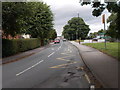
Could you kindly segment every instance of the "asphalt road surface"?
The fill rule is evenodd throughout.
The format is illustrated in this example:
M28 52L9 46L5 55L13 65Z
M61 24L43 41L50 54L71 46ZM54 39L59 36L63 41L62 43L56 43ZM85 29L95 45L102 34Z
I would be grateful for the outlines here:
M22 59L18 61L3 65L2 69L3 71L3 75L2 73L3 81L2 79L3 84L3 88L88 88L89 86L89 80L86 76L85 72L81 69L84 65L82 61L78 52L78 49L70 43L66 41L67 42L62 42L62 40L60 44L54 44L52 45L48 48L41 51L40 52L26 58Z

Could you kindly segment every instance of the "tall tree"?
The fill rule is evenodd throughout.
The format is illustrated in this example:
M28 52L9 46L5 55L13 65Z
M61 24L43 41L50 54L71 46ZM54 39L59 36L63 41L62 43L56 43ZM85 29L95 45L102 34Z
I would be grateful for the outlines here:
M29 8L28 10L25 2L3 2L2 5L2 28L4 32L4 33L6 36L9 35L14 36L22 31L19 30L21 30L21 26L20 23L19 23L22 18L23 17L27 16L29 14L30 16Z
M43 45L44 39L48 38L49 40L48 34L52 29L53 31L53 16L52 11L51 11L49 6L46 4L42 2L3 2L2 8L3 16L2 14L3 18L2 22L4 34L7 36L8 35L14 36L18 34L23 34L21 33L29 34L34 38L40 38L40 39Z
M119 26L120 20L120 3L118 4L117 5L117 0L114 0L114 2L109 2L109 0L105 0L107 1L103 0L106 1L104 3L100 3L100 1L98 0L91 0L88 2L84 2L84 0L83 1L82 3L81 1L81 5L91 4L92 8L94 8L92 13L94 17L95 15L96 17L100 16L105 9L106 9L111 13L116 13L116 17L117 15L116 20L114 23L116 23L116 30L115 28L113 32L115 32L116 34L116 38L119 38L120 40L120 34L119 36L120 32L120 24ZM110 27L112 27L111 25ZM117 31L118 33L116 33Z
M56 30L54 29L52 29L49 33L49 35L48 35L51 40L54 40L57 36Z
M107 20L108 23L110 23L110 25L107 31L107 35L111 36L113 38L117 38L118 37L117 34L118 36L118 31L116 27L117 27L116 24L117 14L116 13L112 13Z
M62 28L64 29L62 34L63 34L65 38L70 39L74 39L78 38L76 39L82 38L82 39L86 37L89 31L90 30L88 25L86 25L83 19L79 17L72 17L74 18L70 18L72 19L68 21L67 25L66 25Z
M32 17L28 18L27 24L31 26L29 27L28 28L28 29L26 33L31 35L32 37L36 38L40 38L42 43L43 43L45 38L48 38L48 34L53 28L53 21L52 23L53 19L53 15L48 5L43 3L44 2L33 2L31 3L31 2L27 4L29 4L34 7L32 8L34 12Z

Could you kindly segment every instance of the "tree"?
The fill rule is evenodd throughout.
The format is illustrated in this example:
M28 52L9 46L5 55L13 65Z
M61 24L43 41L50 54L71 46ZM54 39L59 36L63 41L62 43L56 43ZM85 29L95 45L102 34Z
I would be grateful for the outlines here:
M57 36L56 30L54 29L52 29L49 34L49 38L52 40L54 40Z
M32 36L30 37L36 38L40 38L42 46L44 42L44 39L49 39L49 35L48 37L49 31L50 33L52 29L53 31L53 16L52 11L51 11L49 6L46 4L42 2L3 2L2 9L3 15L3 19L2 21L3 25L3 29L4 33L6 36L9 35L14 36L18 34L23 34L21 33L29 34Z
M87 35L89 31L90 30L88 25L86 25L83 19L79 17L72 17L74 18L70 18L72 19L68 21L67 25L64 26L63 29L62 35L63 34L65 38L72 40L75 40L77 37L77 39L81 38L84 39Z
M32 8L34 12L32 17L28 18L27 24L31 26L29 27L28 28L28 29L26 33L31 35L32 37L36 38L40 38L40 39L42 43L40 44L43 44L44 40L45 39L49 38L48 34L53 28L53 21L52 23L53 19L53 15L48 5L47 7L47 4L42 3L44 2L39 2L35 3L37 2L33 2L31 3L27 3L29 4L33 7L34 8Z
M91 4L92 8L94 8L93 13L92 11L93 16L97 16L96 17L100 16L105 9L106 9L111 13L116 13L116 21L114 23L116 24L116 28L114 30L110 30L109 33L115 32L113 33L117 36L115 37L120 39L120 34L119 36L120 32L120 24L119 26L120 20L120 6L118 5L117 4L117 0L116 0L113 2L109 2L109 0L105 2L102 4L101 5L100 1L96 0L92 0L94 1L90 0L90 2L82 2L81 5ZM109 28L113 27L114 26L110 26ZM119 33L116 33L117 32Z
M106 32L102 29L97 32L98 35L103 34Z
M117 31L116 26L117 28L116 24L117 14L116 13L112 13L107 20L108 23L110 23L110 25L107 31L107 35L111 36L113 38L117 38L118 36L117 37L118 33L118 29Z
M23 17L27 16L29 14L30 16L30 13L27 7L25 2L3 2L2 5L2 28L4 32L4 33L7 37L7 35L15 36L15 35L20 33L22 31L20 31L22 27L21 27L20 23L19 23L22 18Z
M102 29L97 32L91 33L90 33L88 37L88 38L92 39L97 37L99 35L104 35L105 33L106 32Z
M99 34L96 32L92 33L90 33L89 36L90 39L97 38L95 37Z

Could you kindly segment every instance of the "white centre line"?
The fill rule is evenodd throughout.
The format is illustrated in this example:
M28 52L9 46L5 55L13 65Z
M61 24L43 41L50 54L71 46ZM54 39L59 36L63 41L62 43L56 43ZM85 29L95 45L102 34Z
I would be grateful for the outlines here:
M31 69L39 64L45 60L42 60L32 66L28 68L17 74L15 75L18 76Z
M59 46L58 51L62 46L63 42L60 47Z
M55 52L54 52L49 55L48 56L48 57L52 56Z
M95 86L93 85L91 85L90 88L90 90L95 90Z
M61 46L58 48L58 51L61 47Z
M69 47L68 50L69 51L70 51Z

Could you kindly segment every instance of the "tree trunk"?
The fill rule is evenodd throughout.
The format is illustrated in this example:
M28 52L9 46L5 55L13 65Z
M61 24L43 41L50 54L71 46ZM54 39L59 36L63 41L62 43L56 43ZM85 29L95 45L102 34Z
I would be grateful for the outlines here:
M44 39L40 39L41 43L41 46L44 46Z

